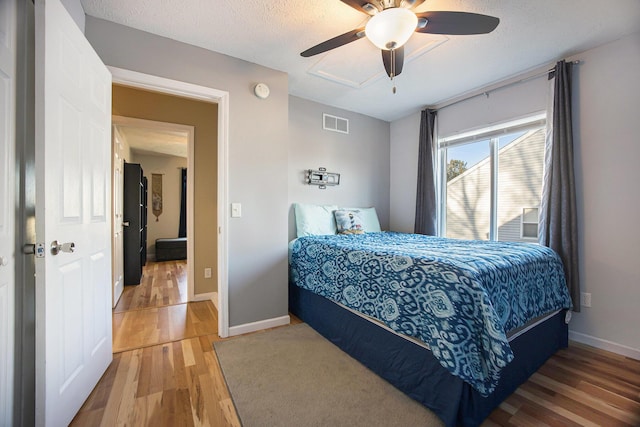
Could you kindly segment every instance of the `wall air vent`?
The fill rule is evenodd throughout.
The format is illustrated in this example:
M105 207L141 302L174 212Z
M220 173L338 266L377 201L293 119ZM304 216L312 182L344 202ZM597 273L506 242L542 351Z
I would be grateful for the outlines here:
M349 120L347 119L323 113L323 129L336 132L342 133L349 134Z

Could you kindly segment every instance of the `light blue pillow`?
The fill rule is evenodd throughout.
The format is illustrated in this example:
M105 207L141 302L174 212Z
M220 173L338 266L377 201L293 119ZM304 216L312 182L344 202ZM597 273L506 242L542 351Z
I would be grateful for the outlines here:
M353 210L357 210L363 226L363 230L368 233L371 232L380 232L382 231L375 207L371 207L367 208L341 208L344 209Z
M296 223L296 229L297 237L316 235L321 235L336 234L337 230L333 212L339 208L335 205L318 205L295 203L294 208Z

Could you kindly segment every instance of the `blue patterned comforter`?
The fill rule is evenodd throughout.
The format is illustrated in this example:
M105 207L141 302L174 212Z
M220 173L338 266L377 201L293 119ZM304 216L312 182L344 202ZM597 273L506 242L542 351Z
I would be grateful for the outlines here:
M522 326L532 319L558 309L572 307L566 287L561 259L550 249L539 245L520 243L456 240L422 235L384 232L359 235L334 235L301 237L292 243L290 253L290 276L294 284L379 320L397 332L420 339L427 344L440 363L453 374L463 379L485 396L493 391L499 379L501 370L514 358L505 333Z

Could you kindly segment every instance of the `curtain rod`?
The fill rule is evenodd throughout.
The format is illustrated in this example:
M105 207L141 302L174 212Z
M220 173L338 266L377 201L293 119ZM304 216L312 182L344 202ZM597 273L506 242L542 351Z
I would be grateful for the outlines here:
M507 80L502 83L497 83L493 85L489 86L482 90L478 90L478 91L459 99L454 99L449 101L445 101L439 104L436 104L434 108L437 110L441 110L464 101L483 95L488 97L490 93L499 90L536 79L549 74L554 69L555 65L553 65L552 68L541 71L532 71L533 74L525 76L514 81ZM571 61L567 61L577 65L578 65L582 62L579 60L575 60Z

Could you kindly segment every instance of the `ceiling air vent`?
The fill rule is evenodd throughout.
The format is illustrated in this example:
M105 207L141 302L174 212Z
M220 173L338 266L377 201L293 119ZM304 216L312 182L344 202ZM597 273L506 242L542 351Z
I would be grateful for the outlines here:
M347 119L323 113L323 129L336 132L348 134L349 132L349 120Z

